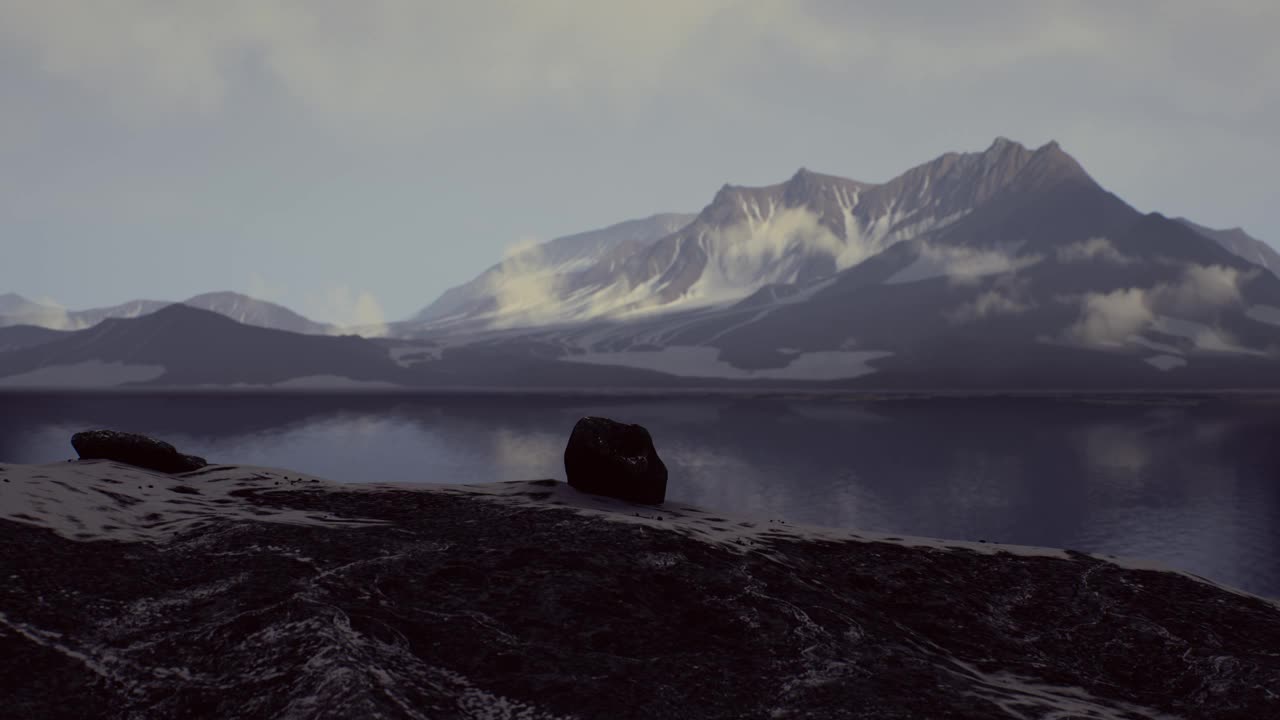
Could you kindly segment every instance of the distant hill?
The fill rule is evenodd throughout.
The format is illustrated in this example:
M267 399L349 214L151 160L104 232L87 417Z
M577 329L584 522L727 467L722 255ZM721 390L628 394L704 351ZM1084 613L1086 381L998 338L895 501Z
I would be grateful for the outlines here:
M94 326L108 318L121 319L134 318L153 313L175 303L152 300L136 300L114 306L86 310L70 311L33 302L14 294L0 295L0 327L12 325L30 325L59 330L78 330ZM209 310L246 324L273 329L310 334L331 334L337 331L334 326L310 320L280 305L232 292L216 292L198 295L185 300L182 304L201 309Z
M356 336L331 337L300 334L245 325L213 312L174 304L142 317L127 319L109 318L91 328L70 333L21 349L0 353L0 387L100 387L229 386L346 387L390 384L404 380L404 369L389 359L386 349Z
M66 332L37 326L23 325L0 327L0 352L31 347L55 340L66 336Z

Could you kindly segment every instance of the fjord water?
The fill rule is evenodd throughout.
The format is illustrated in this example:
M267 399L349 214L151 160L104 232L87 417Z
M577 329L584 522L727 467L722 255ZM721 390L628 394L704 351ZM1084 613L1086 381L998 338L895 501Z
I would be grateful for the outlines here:
M347 482L476 483L549 477L564 479L562 453L572 425L582 415L602 415L647 426L670 472L668 498L735 515L904 534L1046 546L1149 559L1263 595L1280 598L1280 399L1233 396L973 398L633 397L306 395L0 395L0 463L48 463L75 457L68 440L73 432L96 426L150 433L213 462L276 466Z

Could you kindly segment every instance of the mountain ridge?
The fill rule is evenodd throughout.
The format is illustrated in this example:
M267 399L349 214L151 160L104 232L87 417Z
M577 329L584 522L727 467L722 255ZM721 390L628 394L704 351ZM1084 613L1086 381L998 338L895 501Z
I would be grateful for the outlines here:
M339 330L335 326L310 320L284 306L231 291L216 291L196 295L178 303L153 300L135 300L112 306L71 311L30 301L12 292L0 297L0 327L15 325L27 325L56 330L75 330L89 328L107 319L132 318L152 314L163 308L178 304L209 310L251 325L311 334L331 334Z

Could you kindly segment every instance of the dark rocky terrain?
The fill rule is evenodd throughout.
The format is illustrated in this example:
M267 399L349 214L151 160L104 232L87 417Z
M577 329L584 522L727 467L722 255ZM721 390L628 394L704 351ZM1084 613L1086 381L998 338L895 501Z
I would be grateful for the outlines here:
M734 521L668 501L663 507L635 506L582 495L553 480L437 489L339 485L287 471L215 465L186 475L162 475L101 460L43 466L0 466L0 706L13 718L351 718L764 718L768 717L947 718L1263 718L1280 716L1280 607L1174 572L1143 569L1077 553L827 531L770 521Z

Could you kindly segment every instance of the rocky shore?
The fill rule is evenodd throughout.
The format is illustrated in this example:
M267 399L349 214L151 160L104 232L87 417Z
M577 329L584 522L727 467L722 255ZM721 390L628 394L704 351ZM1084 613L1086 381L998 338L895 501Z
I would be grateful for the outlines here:
M802 528L778 521L735 520L675 502L642 506L585 494L552 480L472 486L346 486L286 470L222 465L171 475L101 459L42 466L0 465L0 713L13 718L787 718L1280 718L1280 606L1185 575L1062 551Z

